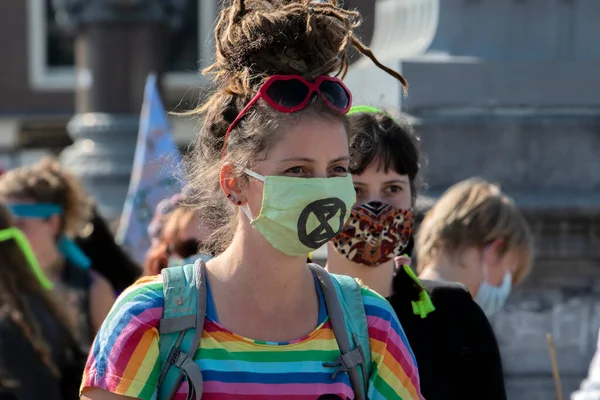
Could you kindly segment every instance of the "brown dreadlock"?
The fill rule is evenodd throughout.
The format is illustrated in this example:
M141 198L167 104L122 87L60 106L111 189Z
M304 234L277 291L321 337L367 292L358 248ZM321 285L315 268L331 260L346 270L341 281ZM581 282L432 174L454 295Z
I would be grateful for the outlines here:
M244 169L267 154L269 148L275 144L281 130L298 119L317 116L336 119L348 126L345 116L327 106L316 96L310 106L299 112L291 114L280 113L259 101L233 129L228 139L225 159L221 159L225 133L232 122L257 91L266 78L275 74L298 75L310 80L322 75L345 77L349 67L349 51L353 47L369 58L380 68L396 78L406 87L406 81L402 75L380 63L369 48L355 36L354 31L360 24L360 13L340 8L335 0L320 2L305 0L235 0L221 10L215 29L215 63L202 72L212 75L216 90L203 105L188 114L201 115L203 125L194 145L195 149L188 160L188 169L191 173L190 184L197 194L196 205L201 218L214 227L214 244L205 250L218 253L229 245L236 221L233 217L237 211L219 193L219 172L223 162L230 162Z

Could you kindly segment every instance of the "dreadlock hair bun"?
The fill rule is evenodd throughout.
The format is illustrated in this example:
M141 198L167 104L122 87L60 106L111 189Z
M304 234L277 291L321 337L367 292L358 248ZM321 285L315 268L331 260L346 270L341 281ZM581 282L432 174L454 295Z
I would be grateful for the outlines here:
M329 107L316 95L303 110L293 113L282 113L273 109L263 101L257 101L231 131L227 139L227 149L223 155L225 135L234 120L255 95L263 82L272 75L298 75L310 81L322 75L336 76L343 79L348 71L351 47L370 58L376 65L396 78L406 87L406 82L402 75L381 64L369 49L355 35L355 29L359 26L361 18L359 12L346 10L338 6L335 0L322 1L306 0L231 0L220 12L215 28L215 62L202 73L211 74L215 91L200 107L186 114L199 116L202 120L201 130L187 159L188 181L193 193L193 202L201 219L214 229L215 244L207 240L207 252L218 253L228 246L235 230L237 209L221 194L219 173L223 163L228 162L237 167L239 177L243 178L243 168L251 168L252 164L265 156L287 127L303 118L329 118L342 122L349 131L347 118L342 113Z

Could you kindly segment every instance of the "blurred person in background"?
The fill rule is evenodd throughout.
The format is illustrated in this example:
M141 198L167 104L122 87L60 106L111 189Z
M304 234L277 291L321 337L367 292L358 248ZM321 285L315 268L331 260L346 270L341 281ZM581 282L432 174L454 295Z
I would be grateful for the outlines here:
M92 219L81 232L76 236L75 241L81 249L92 262L92 268L108 280L114 290L116 295L120 294L123 290L135 282L142 275L142 267L135 262L118 243L116 243L114 234L109 224L100 214L96 206L92 206Z
M70 321L64 310L49 289L51 282L45 279L44 275L24 234L16 228L9 212L4 205L0 206L0 400L62 400L77 399L79 384L85 363L85 354L76 342Z
M89 346L115 300L115 291L107 280L90 269L91 261L85 254L72 240L90 220L91 204L78 181L60 166L56 159L46 158L34 165L11 170L0 177L0 197L6 204L16 218L17 227L25 233L44 272L54 284L56 294L65 307L76 328L78 338L84 346Z
M521 282L530 270L533 251L533 242L529 225L512 200L501 192L499 187L479 178L473 178L461 182L448 189L426 215L420 228L416 243L417 255L417 270L421 278L434 280L460 282L467 288L475 300L487 315L491 316L497 312L505 305L513 286Z
M419 371L423 396L429 400L474 399L506 399L503 374L498 346L492 329L485 316L464 287L458 284L419 280L409 265L413 244L414 215L412 210L418 193L420 164L419 139L406 119L394 119L382 110L367 106L356 106L349 111L350 133L350 165L357 201L341 234L329 243L327 268L329 272L348 275L360 279L363 283L388 299L397 315L415 355Z
M571 400L600 400L600 333L599 331L596 351L590 364L587 377L581 384L580 388L570 396Z
M144 275L158 275L163 268L193 263L198 259L209 260L211 255L202 253L203 244L213 232L197 217L193 208L187 205L185 192L161 201L157 206L153 220L148 230L152 243L145 260Z

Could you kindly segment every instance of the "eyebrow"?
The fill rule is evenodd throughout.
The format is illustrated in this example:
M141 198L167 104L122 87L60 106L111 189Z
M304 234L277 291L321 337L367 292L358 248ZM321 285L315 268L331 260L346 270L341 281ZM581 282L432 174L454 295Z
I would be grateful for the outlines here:
M402 183L403 184L408 184L410 180L406 179L392 179L394 180L389 180L382 183L385 185ZM366 182L355 182L354 185L357 186L368 185L368 183Z
M385 183L383 184L403 183L405 184L410 182L409 181L407 178L406 178L403 178L399 179L395 179L383 182Z
M315 162L315 160L307 157L290 157L292 158L287 158L279 161L280 163L294 161L299 162L297 161L304 162ZM350 159L350 157L348 156L341 156L329 162L332 163L336 163L342 161L346 161Z

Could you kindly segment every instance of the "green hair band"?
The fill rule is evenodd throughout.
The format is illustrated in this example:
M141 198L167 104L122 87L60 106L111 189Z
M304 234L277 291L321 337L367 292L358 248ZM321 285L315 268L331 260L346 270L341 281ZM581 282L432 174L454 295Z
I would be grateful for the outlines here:
M435 306L433 304L429 295L416 275L412 269L409 265L403 265L403 269L408 275L420 288L419 297L419 301L412 301L413 314L422 316L420 317L425 319L427 315L435 310Z
M6 229L0 230L0 242L6 241L11 239L15 241L27 260L32 271L42 286L46 290L51 290L53 287L53 283L46 277L41 268L29 243L25 235L16 227L12 227Z
M388 117L393 120L396 124L399 124L398 120L387 112L382 109L377 108L377 107L365 105L357 105L352 107L351 108L346 115L348 115L364 113L371 114L382 114Z

